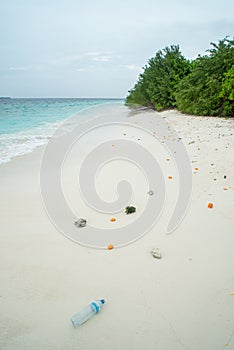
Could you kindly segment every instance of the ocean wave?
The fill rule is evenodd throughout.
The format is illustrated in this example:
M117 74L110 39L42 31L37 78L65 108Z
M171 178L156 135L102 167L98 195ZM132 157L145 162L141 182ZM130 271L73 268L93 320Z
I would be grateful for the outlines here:
M0 163L6 163L10 161L14 158L20 156L33 152L37 147L47 144L49 140L53 135L59 127L59 135L66 133L73 129L75 124L86 122L87 118L97 118L102 112L102 108L110 108L119 104L123 104L119 102L100 102L95 106L90 106L87 104L85 109L83 104L83 109L73 114L68 117L66 116L62 119L58 119L55 121L47 122L37 126L27 129L10 133L6 133L0 134ZM37 121L41 123L40 118Z
M54 123L48 123L42 126L33 128L26 131L22 131L14 133L0 135L0 164L9 162L14 158L20 156L33 152L37 147L45 145L52 136L55 131L62 122L56 122Z

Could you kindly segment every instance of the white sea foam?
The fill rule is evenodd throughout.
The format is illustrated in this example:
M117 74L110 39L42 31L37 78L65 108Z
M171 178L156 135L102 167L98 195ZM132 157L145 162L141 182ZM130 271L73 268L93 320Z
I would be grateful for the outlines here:
M55 131L62 122L58 122L54 123L48 123L43 126L38 127L24 131L14 133L10 134L6 134L0 135L0 163L6 163L10 161L15 157L24 155L30 153L38 147L45 145L52 136Z
M6 163L10 161L15 157L20 156L33 152L37 147L45 145L59 127L59 135L68 132L73 129L77 122L85 122L86 118L89 117L97 118L102 111L103 106L111 108L112 103L101 103L96 106L90 106L69 117L52 122L48 122L33 128L15 132L13 133L8 133L0 134L0 163ZM18 122L22 122L21 121L20 117Z

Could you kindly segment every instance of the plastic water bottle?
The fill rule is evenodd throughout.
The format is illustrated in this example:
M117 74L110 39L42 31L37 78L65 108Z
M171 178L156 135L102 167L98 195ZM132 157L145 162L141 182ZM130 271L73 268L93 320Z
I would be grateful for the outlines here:
M104 305L105 301L106 300L102 299L100 300L96 300L92 302L77 313L71 318L71 321L74 327L81 325L88 320L93 316L100 311L102 306Z

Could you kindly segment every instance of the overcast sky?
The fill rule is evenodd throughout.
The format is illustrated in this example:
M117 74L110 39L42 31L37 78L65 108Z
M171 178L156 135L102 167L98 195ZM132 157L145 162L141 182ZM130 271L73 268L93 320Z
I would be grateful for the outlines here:
M0 0L0 96L23 97L125 97L128 91L135 83L141 69L158 50L172 44L179 44L182 52L187 58L195 58L199 53L203 54L210 46L211 41L217 41L228 35L232 37L234 33L234 0L197 0L193 1L185 0L81 0Z

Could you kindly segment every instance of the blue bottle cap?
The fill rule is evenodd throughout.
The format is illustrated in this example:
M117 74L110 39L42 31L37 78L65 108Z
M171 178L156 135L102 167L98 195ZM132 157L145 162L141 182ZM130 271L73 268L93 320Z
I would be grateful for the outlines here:
M106 300L102 299L100 300L103 305L105 302L105 301Z

